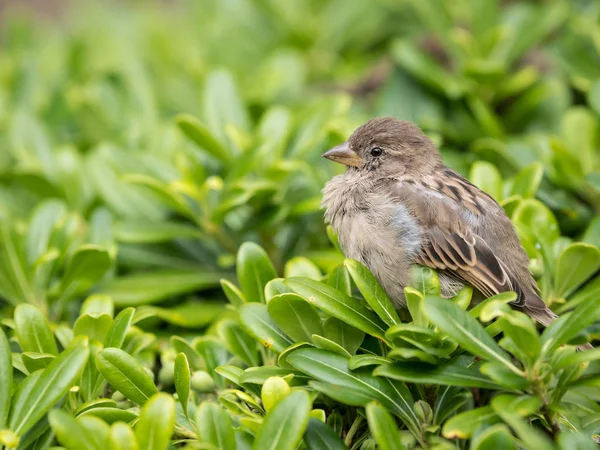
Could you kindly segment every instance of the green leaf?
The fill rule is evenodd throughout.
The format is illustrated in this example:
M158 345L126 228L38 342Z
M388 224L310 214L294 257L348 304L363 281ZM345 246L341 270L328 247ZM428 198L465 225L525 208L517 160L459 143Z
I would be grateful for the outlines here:
M254 444L253 449L258 450L268 449L275 450L294 450L300 442L309 422L309 415L311 407L311 402L308 395L305 391L296 391L291 393L283 399L279 401L272 411L268 413L258 433Z
M331 340L321 336L317 335L313 335L311 340L313 341L314 345L318 348L324 349L341 355L349 359L352 355L343 347L337 343Z
M340 292L325 284L305 278L289 278L284 283L304 297L312 304L329 314L353 326L386 342L385 335L384 325L376 315L365 307L357 300Z
M326 277L326 283L330 286L346 295L351 296L352 290L350 276L344 264L338 266Z
M92 437L93 442L97 448L106 448L109 443L110 427L104 420L92 415L85 415L78 418L77 420L82 427L87 430L88 434Z
M69 297L76 293L83 292L87 290L97 283L112 266L113 262L112 258L108 250L98 246L90 244L80 246L69 261L64 275L61 280L61 291L64 295Z
M327 388L323 390L325 394L343 403L358 406L363 406L370 401L377 400L400 417L411 431L418 432L418 420L414 414L412 407L414 401L410 392L402 383L393 382L389 379L372 376L368 371L350 371L348 367L349 358L321 349L301 348L296 350L288 356L287 361L295 368L326 384Z
M555 284L556 295L562 297L566 297L576 289L596 272L600 267L600 249L592 245L583 243L575 243L566 248L559 256L556 267Z
M408 309L415 325L424 326L422 327L428 326L429 322L423 313L423 309L424 297L423 293L412 287L406 286L404 290L405 295Z
M190 385L191 379L190 370L186 355L183 353L179 353L175 359L174 370L174 381L175 387L179 401L181 404L183 411L186 416L188 415L188 403L190 395Z
M490 389L501 389L499 385L480 373L478 369L473 367L466 367L458 361L454 361L440 366L433 366L425 363L403 362L381 365L374 370L374 375L385 377L407 382L437 385L457 386Z
M0 326L0 430L5 429L7 424L10 409L13 373L11 350L9 342L2 328Z
M196 427L198 435L198 441L214 445L217 449L233 449L236 447L233 426L230 417L224 410L214 403L205 400L196 411Z
M222 275L217 273L198 273L197 271L180 270L176 271L161 271L133 274L113 279L102 286L97 292L110 296L114 301L116 307L137 306L145 304L157 303L167 298L185 293L213 288L219 285Z
M353 371L362 367L371 366L375 365L376 366L387 364L392 362L392 360L388 358L380 356L368 354L358 354L351 357L348 363L348 368Z
M285 265L284 272L284 278L295 277L305 277L317 280L321 279L322 277L321 271L319 269L314 263L307 258L303 257L294 257L287 261Z
M86 298L81 307L80 315L87 314L106 314L113 319L114 316L114 304L111 298L107 296L103 295L97 295L93 294Z
M99 352L96 358L96 365L101 374L105 377L112 386L130 400L139 405L144 405L150 397L157 393L157 389L152 380L146 371L137 360L122 350L115 348L107 348Z
M62 410L57 409L50 412L49 417L49 422L57 436L58 441L68 450L102 450L103 447L97 445L93 435L74 418L69 414Z
M321 320L317 311L312 305L299 295L298 294L282 294L273 296L269 301L267 308L269 314L281 330L296 342L311 342L312 334L323 335L323 328L321 324Z
M232 305L236 307L240 307L242 305L247 302L244 295L238 287L229 281L225 279L221 279L220 282L222 288L227 298Z
M324 322L323 327L324 337L339 344L342 347L351 355L355 354L362 343L366 334L358 329L334 317L330 317Z
M539 162L535 162L521 170L510 182L510 191L508 197L512 195L517 195L523 198L533 198L542 180L543 174L543 165Z
M279 328L269 314L266 305L258 304L246 304L240 308L240 320L246 332L250 335L260 344L276 353L281 353L287 347L293 343Z
M400 436L399 430L393 418L383 406L375 402L372 402L366 405L366 413L370 431L378 446L382 450L400 450L404 448Z
M571 432L567 431L560 432L557 437L558 447L561 450L593 450L597 449L597 445L592 438L582 433Z
M75 339L70 346L59 355L42 371L35 372L23 381L15 393L12 402L8 427L21 436L39 420L51 408L66 394L82 371L88 359L88 350L83 340Z
M410 286L416 289L425 295L425 296L430 295L440 296L440 283L436 271L430 268L416 265L412 266L410 271L411 275L411 281Z
M388 326L393 326L401 321L391 301L377 280L365 266L356 260L346 259L344 264L358 288L367 302L371 307Z
M195 348L202 357L205 363L205 369L213 378L218 385L222 388L224 387L224 381L222 377L218 375L214 375L214 372L217 367L227 363L229 359L229 355L226 349L221 342L212 336L204 336L195 340Z
M239 357L250 367L260 365L256 341L249 335L245 332L241 325L232 320L222 320L217 326L217 331L220 338L223 343L231 353Z
M442 429L443 436L449 439L469 439L477 429L484 425L488 426L500 422L500 418L491 406L485 406L463 412L449 419L444 425Z
M139 450L139 448L136 437L133 431L129 426L124 423L120 422L115 422L111 427L110 435L110 439L111 449L116 450Z
M542 351L546 354L550 354L561 345L566 343L572 339L580 332L593 323L600 317L600 297L593 297L586 302L579 305L576 309L561 316L547 327L542 334L541 338L542 342Z
M503 199L502 188L503 182L502 177L495 165L485 161L476 161L471 167L469 178L472 183L479 188L493 197L497 202Z
M176 124L186 136L209 154L224 163L231 163L233 155L228 150L211 132L207 126L206 126L196 118L189 114L181 114L176 117Z
M254 243L250 242L245 242L240 248L237 255L237 276L244 295L248 302L258 302L265 303L265 297L264 290L267 283L278 276L267 254L261 247Z
M170 395L163 393L158 393L150 398L141 411L140 416L135 428L135 432L140 449L155 450L165 450L168 448L175 423L175 415L176 411L174 399Z
M115 239L120 242L137 244L150 243L170 242L175 239L190 238L195 238L200 239L205 238L204 233L196 227L187 224L167 221L155 222L135 220L126 220L117 223L114 228Z
M523 372L512 363L508 354L498 346L498 345L479 323L478 321L454 304L438 297L426 297L424 304L424 311L430 321L457 342L464 348L473 354L479 356L501 363L514 373L518 375L523 375Z
M14 317L16 328L16 333L21 347L24 352L46 353L54 355L58 355L58 351L55 339L50 328L50 324L44 315L36 307L26 304L22 304L17 306L14 313Z
M201 328L207 326L225 310L225 305L220 301L216 301L196 300L192 299L185 302L169 307L165 308L153 306L141 306L137 311L136 318L144 314L148 314L161 319L170 324L186 328Z
M205 85L203 102L204 110L204 116L211 130L217 133L222 133L227 127L232 125L241 131L249 131L249 122L248 113L236 88L232 75L227 70L217 70L209 73Z
M346 450L348 448L332 428L317 419L311 417L309 420L308 425L304 434L304 442L308 450L320 450L324 449L331 450Z
M125 340L126 334L132 321L136 309L130 307L122 310L113 321L111 327L108 331L104 343L104 348L121 348Z
M38 370L46 368L55 358L55 355L45 353L25 352L21 354L22 361L30 374Z
M121 422L130 423L137 419L138 415L130 410L126 410L115 407L94 407L83 412L78 416L92 416L97 417L101 419L108 424L112 424L116 422Z
M497 424L488 427L477 433L473 437L471 444L472 450L504 449L515 448L517 447L515 440L507 426L503 424Z
M101 314L95 313L85 314L80 315L73 326L73 331L75 336L87 336L92 340L96 340L100 342L104 342L112 325L113 320L109 315L104 313Z

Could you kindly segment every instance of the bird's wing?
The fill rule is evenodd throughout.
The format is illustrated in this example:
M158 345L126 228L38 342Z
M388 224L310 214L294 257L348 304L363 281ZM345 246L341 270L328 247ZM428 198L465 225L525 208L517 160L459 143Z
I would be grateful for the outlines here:
M518 294L517 307L524 301L524 296L516 280L511 274L505 263L500 260L485 240L472 229L467 216L474 213L472 209L439 191L421 183L397 183L395 190L395 199L407 207L420 226L422 236L420 250L417 256L417 263L442 271L473 286L488 297L506 291L514 291ZM483 203L488 199L481 199L482 207Z

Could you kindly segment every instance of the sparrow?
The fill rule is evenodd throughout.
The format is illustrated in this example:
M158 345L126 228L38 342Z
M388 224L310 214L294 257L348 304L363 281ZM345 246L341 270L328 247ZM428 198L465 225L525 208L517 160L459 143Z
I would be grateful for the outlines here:
M326 152L323 157L347 166L346 172L331 179L324 187L322 205L325 209L325 219L337 234L341 248L347 257L360 261L372 272L397 307L405 304L404 288L411 283L411 266L417 264L435 269L439 274L442 297L452 297L467 283L488 297L507 291L513 291L518 295L512 305L546 326L557 317L540 298L537 284L528 268L528 257L519 240L515 228L503 209L493 198L443 163L439 151L430 139L413 123L388 117L372 119L358 128L346 142Z

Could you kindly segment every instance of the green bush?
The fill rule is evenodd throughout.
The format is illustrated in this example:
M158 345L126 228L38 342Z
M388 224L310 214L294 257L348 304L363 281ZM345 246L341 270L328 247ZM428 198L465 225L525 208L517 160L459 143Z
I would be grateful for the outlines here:
M55 3L57 11L4 7L0 24L0 449L345 449L457 448L594 449L600 432L600 350L577 352L576 345L600 339L600 4L591 0L526 1L460 0L347 1L205 0L199 2ZM397 311L367 268L344 257L320 210L321 188L340 169L319 156L369 117L386 114L415 121L439 144L445 161L495 198L514 222L545 300L561 317L545 330L507 305L515 296L507 292L472 306L469 286L450 299L442 299L436 273L415 266L413 286L406 288L407 308Z

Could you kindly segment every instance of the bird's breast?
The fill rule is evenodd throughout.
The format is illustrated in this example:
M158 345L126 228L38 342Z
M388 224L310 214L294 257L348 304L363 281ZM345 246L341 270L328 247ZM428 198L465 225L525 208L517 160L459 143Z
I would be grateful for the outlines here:
M368 267L378 279L390 297L398 304L403 301L403 290L410 278L410 267L414 262L421 245L421 235L417 222L404 205L395 203L381 193L372 193L364 192L358 195L339 195L345 191L331 192L324 191L324 205L327 209L326 218L336 233L345 256L360 261Z

